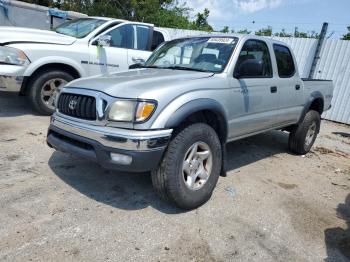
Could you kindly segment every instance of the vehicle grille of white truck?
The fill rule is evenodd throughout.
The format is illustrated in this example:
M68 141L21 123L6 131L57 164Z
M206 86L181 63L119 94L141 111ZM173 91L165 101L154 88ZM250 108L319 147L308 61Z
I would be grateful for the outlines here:
M62 93L59 97L58 103L57 104L57 108L60 113L63 114L73 117L88 120L96 120L96 101L94 97L82 95L65 93Z

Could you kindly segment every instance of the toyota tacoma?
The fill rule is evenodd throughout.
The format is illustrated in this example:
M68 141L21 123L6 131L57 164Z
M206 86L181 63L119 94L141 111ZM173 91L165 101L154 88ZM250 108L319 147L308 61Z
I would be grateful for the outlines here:
M300 78L292 51L286 44L272 39L250 36L212 35L177 39L164 43L157 48L146 62L133 65L131 71L75 80L64 87L56 100L57 111L52 116L47 138L48 145L58 150L78 155L95 161L105 168L133 172L151 172L153 185L159 196L184 209L196 208L206 202L211 196L220 174L225 175L226 169L226 158L225 145L229 142L271 130L283 130L289 132L289 149L296 154L306 154L312 146L320 130L321 114L331 106L333 87L332 81L305 79Z

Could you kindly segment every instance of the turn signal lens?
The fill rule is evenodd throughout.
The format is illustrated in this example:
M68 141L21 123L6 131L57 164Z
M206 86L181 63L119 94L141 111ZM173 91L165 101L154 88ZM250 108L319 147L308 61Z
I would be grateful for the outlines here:
M148 119L151 115L155 109L155 104L151 102L140 102L137 107L136 114L136 122L142 122Z

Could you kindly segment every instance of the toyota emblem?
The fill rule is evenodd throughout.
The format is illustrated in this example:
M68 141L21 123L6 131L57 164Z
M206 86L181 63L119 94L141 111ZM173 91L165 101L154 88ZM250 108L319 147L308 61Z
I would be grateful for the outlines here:
M73 99L69 101L69 105L68 106L70 110L74 110L77 104L77 100Z

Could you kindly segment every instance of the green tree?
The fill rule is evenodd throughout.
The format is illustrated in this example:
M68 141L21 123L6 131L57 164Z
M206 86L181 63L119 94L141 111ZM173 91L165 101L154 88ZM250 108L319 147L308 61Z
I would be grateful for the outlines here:
M347 34L345 34L343 35L342 40L350 40L350 26L348 26L347 29L348 30Z
M282 29L281 32L278 32L274 34L274 36L283 37L290 37L293 35L289 33L286 33L285 29Z
M225 27L221 30L220 31L220 32L225 33L229 33L230 31L228 26L223 26Z
M192 29L198 30L209 31L213 31L213 28L208 24L208 20L209 14L210 13L209 9L205 8L203 12L204 13L197 13L196 18L192 25Z
M268 28L263 28L255 32L255 35L262 36L272 36L272 27L270 26L266 27Z
M179 3L179 0L22 0L26 2L43 5L52 7L56 7L62 10L67 10L79 12L87 14L91 16L105 16L112 17L134 21L138 21L152 23L157 26L177 28L213 31L213 28L208 24L209 11L208 9L204 9L203 13L197 13L195 21L191 21L189 13L190 13L191 9L187 7L186 3Z
M240 29L242 30L238 30L237 33L240 34L249 34L252 32L247 29Z
M319 34L315 31L311 31L311 33L309 32L300 32L296 26L294 33L294 37L299 38L314 38L318 39L319 38Z
M52 0L22 0L22 2L25 2L39 5L48 6L54 6L54 1Z

